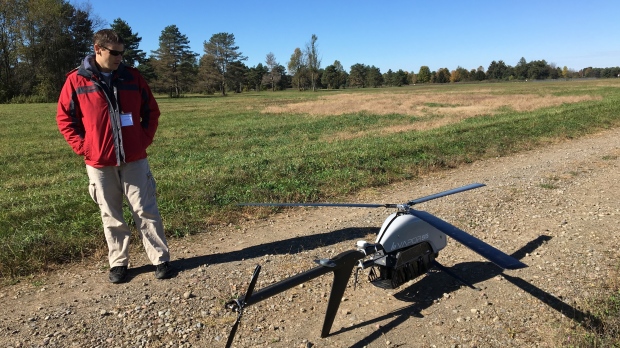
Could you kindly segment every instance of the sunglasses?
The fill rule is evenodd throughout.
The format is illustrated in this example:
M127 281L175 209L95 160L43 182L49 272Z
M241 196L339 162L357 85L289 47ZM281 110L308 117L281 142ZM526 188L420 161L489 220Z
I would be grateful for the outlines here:
M111 55L116 56L123 55L125 52L125 50L122 51L112 50L104 46L99 46L102 48L108 50Z

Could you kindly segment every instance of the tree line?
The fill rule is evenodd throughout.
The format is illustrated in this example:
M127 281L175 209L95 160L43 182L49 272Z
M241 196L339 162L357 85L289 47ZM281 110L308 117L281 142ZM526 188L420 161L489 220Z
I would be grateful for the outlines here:
M296 48L283 66L271 51L266 56L264 62L250 68L244 63L247 59L236 44L233 33L215 33L208 41L204 41L202 54L191 51L189 39L174 25L165 26L159 37L159 47L148 54L139 48L142 39L122 18L117 18L110 25L125 41L124 63L138 68L148 81L154 91L176 97L189 93L221 94L268 90L274 91L292 88L300 90L355 88L374 88L388 86L399 86L422 83L455 83L489 81L534 80L580 78L607 78L620 76L620 67L608 68L589 67L576 71L541 60L527 61L523 58L513 67L500 60L491 62L489 66L468 70L459 66L453 70L442 68L432 72L428 66L421 66L417 73L402 70L382 72L377 67L356 63L347 71L338 60L323 68L318 47L318 37L314 34L302 48ZM106 26L92 11L88 5L72 5L68 0L0 0L0 103L13 102L54 102L64 82L66 73L79 65L84 57L92 52L92 37L95 31Z

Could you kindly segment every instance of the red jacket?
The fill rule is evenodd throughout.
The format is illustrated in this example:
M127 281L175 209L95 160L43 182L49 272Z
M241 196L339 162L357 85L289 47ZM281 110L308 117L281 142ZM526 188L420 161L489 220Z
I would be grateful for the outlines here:
M105 83L94 62L94 55L85 58L81 66L67 74L67 78L60 95L57 110L57 123L60 131L76 154L83 156L86 164L95 167L114 166L146 158L146 149L152 142L157 128L160 111L148 85L137 69L121 64L117 70L113 72L110 87ZM131 113L132 125L122 126L121 115ZM125 118L124 123L130 123Z

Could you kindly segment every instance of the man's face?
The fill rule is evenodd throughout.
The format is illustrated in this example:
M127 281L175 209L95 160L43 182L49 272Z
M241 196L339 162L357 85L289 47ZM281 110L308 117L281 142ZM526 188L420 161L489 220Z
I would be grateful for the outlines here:
M124 51L124 44L109 44L105 46L100 46L96 44L93 46L95 47L96 61L99 65L102 72L111 72L117 69L120 64L122 60L122 54Z

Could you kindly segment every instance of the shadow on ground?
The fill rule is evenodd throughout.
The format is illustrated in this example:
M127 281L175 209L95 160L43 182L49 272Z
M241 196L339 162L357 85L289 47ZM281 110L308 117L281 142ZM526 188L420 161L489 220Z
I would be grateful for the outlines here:
M445 293L451 293L464 285L442 271L432 271L418 281L396 293L394 297L400 300L413 303L390 313L332 332L331 335L335 335L388 320L390 321L382 325L379 330L375 330L369 335L350 347L357 348L365 347L380 338L387 332L403 323L409 319L422 318L421 311L431 306L437 300L442 299ZM500 275L506 280L565 316L579 323L586 324L594 329L600 328L602 324L599 319L589 313L584 312L564 302L555 296L518 277L505 274L502 269L489 262L464 262L448 268L453 272L463 277L466 281L474 284L485 281ZM543 235L530 242L511 255L517 259L522 259L527 253L531 253L544 243L549 241L552 237Z
M380 338L383 334L400 325L410 318L423 318L421 311L428 308L437 300L443 298L444 294L458 290L463 284L446 273L436 270L432 270L416 282L394 294L395 299L412 303L400 309L333 332L329 336L339 334L384 321L390 320L351 347L362 348ZM176 260L171 263L177 272L190 270L206 264L211 265L256 258L271 254L287 254L310 250L347 241L355 241L378 232L378 228L347 228L324 233L287 239L244 248L240 250ZM520 278L503 273L502 269L490 262L465 262L448 267L450 271L459 275L467 282L474 284L488 280L500 275L509 282L536 298L567 317L594 329L600 328L602 324L599 319L564 302L555 296ZM533 240L511 255L519 260L535 250L543 244L551 240L550 236L543 235ZM154 266L147 265L130 270L129 278L133 278L139 273L154 271Z
M206 264L211 265L251 259L276 254L293 254L339 243L345 241L352 241L351 245L351 249L355 249L355 241L362 239L370 234L376 235L380 229L374 227L353 227L322 233L286 239L248 247L239 250L180 259L170 262L176 273L193 269ZM140 274L155 271L155 267L151 264L129 269L128 281Z

